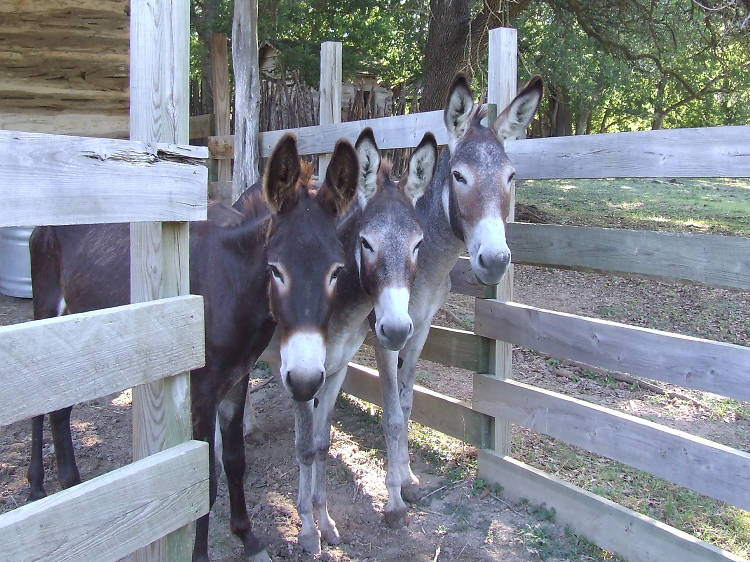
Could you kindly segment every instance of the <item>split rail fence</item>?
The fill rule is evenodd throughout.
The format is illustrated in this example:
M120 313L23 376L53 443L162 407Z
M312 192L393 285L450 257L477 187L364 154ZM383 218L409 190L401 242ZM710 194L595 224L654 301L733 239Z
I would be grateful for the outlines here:
M750 511L750 457L748 453L601 406L511 379L511 345L527 347L559 358L643 376L743 400L750 401L750 348L563 313L512 302L512 270L500 286L491 290L477 284L466 259L461 259L452 273L453 291L476 297L474 332L433 326L421 357L449 366L475 371L471 404L416 386L412 419L479 447L478 472L484 480L500 483L510 498L524 498L556 508L556 519L601 546L630 560L740 560L731 554L672 527L579 488L512 458L509 424L523 426ZM737 126L608 134L509 141L506 148L520 179L671 177L750 177L750 126ZM508 230L513 262L578 270L648 275L745 290L750 289L750 238L511 223ZM434 133L441 144L448 142L441 111L294 129L301 154L330 153L339 137L354 141L361 130L371 126L380 149L415 147L426 130ZM516 34L514 29L498 29L490 32L489 102L503 108L516 93ZM375 404L382 402L377 371L351 363L343 391ZM233 150L231 136L209 138L211 158L230 158ZM337 67L335 50L323 44L321 82L332 79L326 69ZM266 157L285 130L261 133L261 155ZM333 83L321 85L321 93L331 89Z
M118 560L135 552L137 560L191 560L193 520L209 512L208 445L191 439L189 370L205 365L203 298L189 295L188 221L206 219L207 148L176 144L187 141L188 124L187 98L189 2L131 1L130 141L0 131L0 194L0 227L34 224L58 225L131 222L131 303L126 306L29 322L0 328L0 426L133 387L133 463L0 516L0 556L4 560Z

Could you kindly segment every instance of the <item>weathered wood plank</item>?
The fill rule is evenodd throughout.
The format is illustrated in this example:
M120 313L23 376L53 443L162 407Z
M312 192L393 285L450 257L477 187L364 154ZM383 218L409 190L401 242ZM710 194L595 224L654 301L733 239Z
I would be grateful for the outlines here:
M258 5L257 1L245 0L235 0L234 5L232 32L232 59L235 82L235 108L234 115L235 137L234 164L232 175L233 183L233 191L232 202L236 201L246 188L254 184L260 177L258 168L260 155L259 140L259 121L260 83L258 61L258 39L257 35Z
M517 179L644 177L750 177L750 126L724 126L718 127L671 129L648 131L555 137L510 141L506 143L506 150L517 171Z
M639 177L749 177L750 170L750 126L731 126L587 135L507 141L506 150L517 171L517 179ZM439 144L447 144L447 135L442 120L442 111L430 112L289 130L297 135L301 154L316 154L331 151L338 138L345 138L353 142L361 130L368 126L373 128L378 146L384 149L416 146L424 133L429 130L435 134ZM261 133L261 156L266 157L283 133L281 130ZM224 136L220 141L223 146L231 145L232 139Z
M489 31L488 94L489 111L488 120L494 121L498 111L502 111L515 97L517 90L517 30L513 28L498 28ZM484 352L480 357L482 363L487 366L487 372L501 380L512 377L512 344L502 341L486 339L484 343ZM492 449L503 455L511 453L511 423L497 415L490 427L493 439ZM485 287L483 296L504 301L513 301L514 266L511 262L504 276L497 285ZM515 211L515 182L511 182L508 197L509 212L507 218L508 222L513 222Z
M154 144L158 142L187 143L189 136L189 66L190 4L187 0L154 3L149 0L131 0L130 138ZM187 222L156 223L131 223L130 231L130 284L131 302L139 302L166 296L183 295L189 293L189 230ZM133 458L137 460L192 438L190 374L185 371L165 380L135 387L133 391ZM142 561L190 560L193 540L192 525L188 524L136 552L135 558ZM207 176L203 176L201 187L202 202L206 202Z
M83 112L36 108L28 110L21 110L14 108L3 109L0 103L0 129L44 133L53 133L61 135L69 135L123 139L128 138L129 133L128 114L126 109L121 111Z
M3 546L2 560L11 561L42 560L115 561L161 536L189 523L209 511L208 447L205 442L189 441L86 482L0 516L0 542Z
M480 356L481 352L486 352L486 339L477 336L472 332L432 325L427 339L420 355L420 359L424 359L445 365L473 371L479 371L486 368L486 363L482 363ZM374 335L371 331L367 334L364 344L373 346L375 340Z
M515 223L509 225L509 242L514 263L556 266L573 269L633 273L688 280L716 286L750 289L750 238L697 234L640 231L587 227Z
M230 134L230 100L228 56L227 43L227 36L222 33L212 33L210 40L211 66L213 107L215 118L215 130L210 133L220 136ZM221 183L231 182L232 176L232 165L231 161L222 160L217 163L217 180ZM231 189L228 195L220 199L229 205L233 202Z
M484 480L502 485L504 497L512 501L517 501L524 497L534 504L545 504L548 508L555 507L557 524L571 527L575 533L582 535L601 547L617 554L631 562L663 562L668 560L686 562L730 561L739 562L743 559L663 523L630 510L509 457L503 457L489 450L479 450L478 475Z
M475 333L544 352L559 358L578 361L592 365L665 381L681 386L707 391L742 400L750 400L750 348L727 343L708 340L541 309L517 303L505 303L477 300L475 306Z
M0 131L0 159L4 164L0 169L0 193L4 202L0 209L0 226L20 226L38 224L78 224L156 220L205 220L207 171L200 161L207 156L206 148L163 144L154 146L140 142L5 131Z
M319 121L320 125L340 124L341 120L342 59L342 46L340 42L329 41L321 43L320 60L319 103ZM324 178L330 159L330 154L322 154L318 160L318 177Z
M0 328L0 355L3 359L0 369L0 426L115 392L139 384L202 366L204 362L203 298L196 296L187 296L29 322Z
M750 506L750 454L683 432L604 407L515 381L503 381L482 375L475 375L473 408L488 415L499 416L521 426L562 440L568 443L621 462L701 493L747 510Z
M489 425L487 416L472 409L467 403L420 386L415 384L411 419L446 434L477 446L486 446L490 440L487 431ZM382 394L377 370L350 363L342 390L364 400L377 405L382 405Z

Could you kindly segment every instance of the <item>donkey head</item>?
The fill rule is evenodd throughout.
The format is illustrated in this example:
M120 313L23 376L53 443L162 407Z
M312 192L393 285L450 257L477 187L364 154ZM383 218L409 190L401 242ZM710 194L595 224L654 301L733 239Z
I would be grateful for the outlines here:
M496 284L501 280L510 262L510 254L505 235L505 224L509 217L512 183L515 171L504 149L503 142L521 135L535 113L543 92L542 78L538 76L532 78L488 128L479 123L485 114L479 109L475 109L471 91L465 78L459 74L452 83L444 113L444 121L449 134L450 168L443 189L443 207L455 235L465 242L470 255L470 262L477 279L484 284Z
M427 133L410 158L407 172L398 184L391 181L389 164L382 162L372 131L369 127L361 133L356 143L360 166L360 176L358 194L362 214L355 253L361 287L374 299L375 333L382 345L391 350L400 350L413 332L413 325L408 311L411 288L416 274L418 250L424 236L414 211L414 205L429 185L434 174L437 157L437 145L433 134Z
M264 195L274 213L268 230L267 249L268 268L270 273L269 296L271 311L277 323L281 342L281 380L296 401L309 401L324 383L327 328L338 274L344 264L344 251L336 233L336 222L355 195L359 170L356 151L347 141L337 143L323 183L317 190L311 187L311 172L304 174L298 156L295 137L289 133L279 141L270 157L264 179Z

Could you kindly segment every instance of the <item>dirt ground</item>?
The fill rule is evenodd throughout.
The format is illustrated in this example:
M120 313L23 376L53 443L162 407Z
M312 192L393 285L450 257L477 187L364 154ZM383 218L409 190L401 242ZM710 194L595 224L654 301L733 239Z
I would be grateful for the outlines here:
M528 534L543 525L544 535L556 537L557 554L543 556L548 560L590 560L602 557L561 528L541 519L533 511L509 504L494 493L477 491L470 479L451 480L417 453L412 457L416 472L422 480L424 500L410 508L410 526L396 531L385 528L381 517L386 498L384 482L385 444L372 418L350 403L336 409L328 475L330 508L344 541L339 547L323 547L322 560L492 560L515 561L540 559ZM750 336L746 315L750 307L750 294L635 278L517 266L515 283L517 300L531 305L748 345ZM252 394L259 428L247 439L247 498L256 534L269 543L269 552L274 560L312 560L295 543L300 524L295 505L298 472L293 450L293 418L288 397L273 381ZM747 450L750 422L729 412L724 415L686 399L654 398L653 393L622 383L603 385L588 377L569 377L562 371L581 373L579 368L524 349L514 349L514 378L605 405ZM131 445L129 395L128 391L74 408L74 442L82 476L86 480L129 462ZM25 504L28 491L25 475L29 453L29 421L0 428L0 513ZM228 499L223 481L211 517L211 555L213 560L239 560L240 544L228 531ZM424 362L418 368L418 384L471 401L471 378L468 373ZM473 300L453 294L436 323L471 330ZM0 325L31 319L31 302L0 296ZM45 438L45 467L48 493L56 490L51 439L47 431ZM258 387L268 374L256 369L252 383ZM526 444L535 437L516 430L517 439ZM676 389L688 398L699 396L690 390ZM366 364L370 356L365 350L360 356Z

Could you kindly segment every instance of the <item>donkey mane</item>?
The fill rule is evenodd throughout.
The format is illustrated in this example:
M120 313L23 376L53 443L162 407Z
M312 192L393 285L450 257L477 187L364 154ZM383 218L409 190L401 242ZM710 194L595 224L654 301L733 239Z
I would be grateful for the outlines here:
M479 122L483 119L488 116L488 110L486 105L478 105L471 119L471 120L475 122Z

